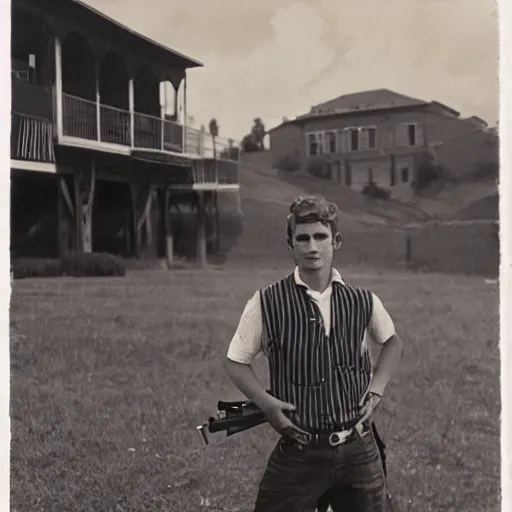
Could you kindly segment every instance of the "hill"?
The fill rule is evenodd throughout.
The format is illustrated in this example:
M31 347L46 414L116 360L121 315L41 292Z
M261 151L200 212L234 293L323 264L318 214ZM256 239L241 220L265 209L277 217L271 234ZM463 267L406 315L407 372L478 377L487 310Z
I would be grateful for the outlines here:
M411 218L417 222L425 222L429 217L415 208L393 201L370 200L347 188L331 182L299 174L287 175L272 169L258 166L251 162L242 162L240 172L240 192L241 208L244 215L243 232L229 252L228 259L233 262L242 257L245 263L250 258L268 258L269 263L290 257L285 242L285 220L290 203L299 195L318 194L337 204L340 210L339 223L345 242L339 256L345 264L390 264L394 266L405 258L405 245L403 229Z
M458 253L459 246L449 228L436 226L435 220L479 219L489 218L496 209L497 199L482 198L487 190L487 196L491 196L494 184L484 183L474 187L448 185L428 197L418 198L414 206L391 200L378 200L366 198L360 194L336 183L316 178L301 172L289 173L272 169L269 151L265 153L245 155L240 170L240 205L244 216L242 233L230 249L227 259L231 264L239 262L245 265L252 259L259 262L263 259L269 267L282 265L285 260L288 264L290 254L285 243L285 221L290 202L300 194L318 194L337 204L340 210L340 220L339 225L344 237L344 245L336 256L336 264L345 266L366 264L373 267L390 268L405 265L408 253L412 265L429 266L433 261L438 271L443 269L444 261L436 263L440 252ZM467 226L464 236L476 241L478 252L492 235L487 228L476 228L485 231L472 237L472 226ZM472 272L476 267L472 262L458 262L459 258L451 264L450 271L455 267ZM487 258L482 258L484 267L494 267L494 252ZM470 247L464 246L463 252L472 252ZM410 231L411 225L422 228Z

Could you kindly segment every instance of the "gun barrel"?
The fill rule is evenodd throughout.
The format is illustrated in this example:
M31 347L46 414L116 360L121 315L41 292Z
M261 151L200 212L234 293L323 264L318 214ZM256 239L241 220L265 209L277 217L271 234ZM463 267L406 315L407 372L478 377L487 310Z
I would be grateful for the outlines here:
M216 419L212 417L209 419L208 430L212 433L241 427L244 429L249 428L246 426L253 426L256 424L265 422L266 418L264 412L259 411L246 414L242 416L228 417L229 418Z

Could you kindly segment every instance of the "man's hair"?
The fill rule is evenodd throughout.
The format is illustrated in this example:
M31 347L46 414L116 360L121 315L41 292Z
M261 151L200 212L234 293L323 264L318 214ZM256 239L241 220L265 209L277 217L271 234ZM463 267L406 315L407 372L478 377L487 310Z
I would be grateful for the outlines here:
M319 222L327 226L331 227L333 238L338 231L338 209L335 204L327 201L322 197L318 196L300 196L291 203L289 210L290 212L287 217L287 243L291 248L293 244L293 234L295 225L300 224Z

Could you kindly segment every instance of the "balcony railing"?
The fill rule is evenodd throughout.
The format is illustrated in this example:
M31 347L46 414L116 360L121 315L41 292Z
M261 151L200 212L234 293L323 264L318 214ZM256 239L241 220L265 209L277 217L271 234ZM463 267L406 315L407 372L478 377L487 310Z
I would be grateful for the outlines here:
M37 117L16 112L12 112L11 117L11 158L17 160L24 160L48 163L55 163L55 158L53 138L53 127L52 122L47 119Z
M197 161L193 168L193 182L201 184L208 183L215 183L221 185L239 185L239 169L238 162L233 160L217 160L206 158Z
M172 151L179 153L183 152L183 127L179 124L169 120L136 112L133 115L133 131L131 124L131 115L129 111L101 104L75 96L63 93L62 100L63 136L67 136L136 148L152 149Z

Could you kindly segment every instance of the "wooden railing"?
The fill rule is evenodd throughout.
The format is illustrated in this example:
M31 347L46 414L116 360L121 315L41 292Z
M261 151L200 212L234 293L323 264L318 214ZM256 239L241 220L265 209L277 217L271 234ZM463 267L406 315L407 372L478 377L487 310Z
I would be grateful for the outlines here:
M55 158L53 136L53 123L49 120L16 112L12 112L11 117L11 158L17 160L25 160L49 163L55 163Z
M100 104L99 108L95 101L89 100L63 93L62 100L63 135L136 148L157 149L183 153L183 127L179 124L169 120L136 112L133 116L133 131L131 124L131 115L129 111L106 105Z
M206 158L197 161L193 168L193 181L200 184L207 183L214 183L222 185L239 185L239 165L237 161L231 160L217 160Z

